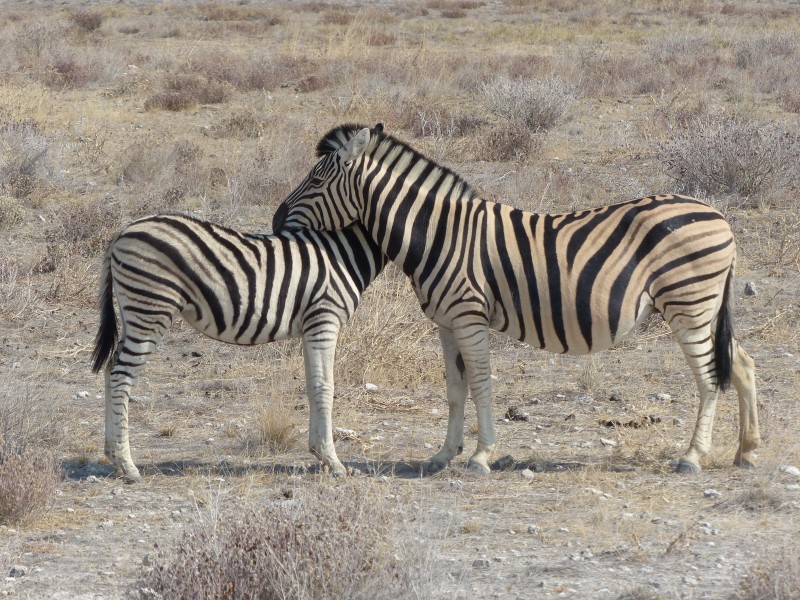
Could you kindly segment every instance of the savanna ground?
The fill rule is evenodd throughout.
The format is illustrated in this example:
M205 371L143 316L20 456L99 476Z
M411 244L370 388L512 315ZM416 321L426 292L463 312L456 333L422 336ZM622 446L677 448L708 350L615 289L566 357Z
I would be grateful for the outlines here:
M0 494L31 493L0 530L0 595L31 599L154 597L155 573L172 575L190 598L203 578L183 576L176 553L204 543L256 507L298 511L326 570L313 588L268 597L337 597L338 584L363 570L380 589L353 588L352 597L387 597L399 580L408 597L727 598L796 597L799 584L800 477L787 467L799 465L800 222L798 192L800 85L800 7L797 3L636 0L627 2L422 0L370 3L45 2L10 0L0 7L0 456L6 463ZM312 165L318 137L340 122L381 122L394 134L461 173L488 197L534 211L565 211L658 192L689 191L720 207L731 221L739 246L735 325L739 338L756 360L763 440L757 470L733 468L738 407L731 391L719 401L713 448L698 476L675 476L672 463L687 447L697 406L694 382L664 324L655 319L618 348L590 358L546 354L499 335L493 336L494 405L499 457L514 456L486 478L466 473L466 457L475 449L474 408L467 411L466 453L439 475L419 477L422 462L442 443L446 428L443 363L434 326L422 315L406 281L391 268L370 288L339 346L334 421L339 455L356 474L335 482L320 471L305 447L308 411L298 342L242 349L210 341L179 322L145 370L131 407L132 450L146 481L131 487L116 479L103 455L103 381L90 373L89 357L97 324L96 296L101 253L114 231L133 217L176 209L242 229L268 232L274 207ZM54 462L64 475L53 484L39 479ZM366 564L347 553L364 540ZM15 455L35 468L9 468ZM514 408L530 420L504 420ZM267 535L255 525L246 539ZM356 521L363 530L337 532Z

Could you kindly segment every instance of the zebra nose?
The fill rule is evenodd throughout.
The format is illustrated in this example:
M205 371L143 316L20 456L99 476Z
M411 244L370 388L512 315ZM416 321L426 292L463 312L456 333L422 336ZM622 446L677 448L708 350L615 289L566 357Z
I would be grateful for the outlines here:
M287 210L285 204L281 204L275 212L273 217L272 228L274 234L280 232L283 227L286 218Z

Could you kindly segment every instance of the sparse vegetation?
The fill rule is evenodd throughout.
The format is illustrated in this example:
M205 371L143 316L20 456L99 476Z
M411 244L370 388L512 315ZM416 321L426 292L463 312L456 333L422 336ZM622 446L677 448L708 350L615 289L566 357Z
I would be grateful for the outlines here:
M294 590L314 579L329 584L395 575L420 597L599 597L637 599L766 594L796 570L790 554L778 552L798 529L798 480L767 465L799 465L797 345L800 340L800 222L797 215L800 12L786 3L643 0L636 2L426 0L388 3L256 2L83 3L68 0L55 11L41 3L0 3L0 446L11 477L0 477L17 494L47 487L51 465L67 474L37 512L0 528L0 574L21 563L29 571L12 582L0 577L0 596L143 594L157 580L190 591L204 581L214 585L259 550L260 584L290 580ZM756 360L763 444L753 473L731 468L738 421L730 392L718 401L713 450L701 477L676 477L671 464L686 443L697 409L694 384L663 320L650 320L618 348L588 359L544 353L498 333L491 337L497 455L512 454L513 466L480 479L463 471L476 442L475 408L466 404L464 452L443 473L423 476L424 461L443 443L448 413L441 347L404 274L391 265L370 288L337 346L333 416L338 456L357 476L332 483L307 450L308 414L301 346L298 339L245 349L212 341L177 319L150 361L129 407L132 445L145 481L139 488L121 485L103 455L103 378L90 375L88 361L96 328L99 263L109 237L131 218L177 209L245 231L269 233L274 208L315 162L314 147L324 132L344 122L381 123L393 134L464 176L484 196L529 210L557 213L655 193L679 191L697 194L722 208L736 232L735 329ZM363 573L319 561L294 579L280 568L298 568L330 548L349 565L372 555ZM236 497L213 516L214 503L197 490L211 484ZM264 558L271 542L303 544L311 553ZM431 543L437 563L421 563L415 538ZM316 538L274 537L299 523ZM511 406L531 420L502 419ZM206 573L193 582L187 574L190 564ZM744 282L752 283L758 295L744 295Z
M734 597L738 600L790 600L795 598L800 587L800 558L794 548L788 547L781 547L756 561L747 571L741 582L740 587Z
M430 597L432 590L425 586L427 561L425 544L398 534L398 524L405 521L400 505L384 498L374 487L357 482L332 487L322 484L287 502L226 512L212 523L202 522L185 534L178 544L160 553L153 567L144 577L145 588L165 598L263 598L286 599L343 598L384 599Z

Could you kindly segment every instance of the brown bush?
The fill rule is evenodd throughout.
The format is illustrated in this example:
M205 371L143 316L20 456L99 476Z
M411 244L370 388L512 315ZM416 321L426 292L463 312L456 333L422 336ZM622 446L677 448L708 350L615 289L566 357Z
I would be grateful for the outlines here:
M224 84L218 81L209 81L206 77L195 75L174 74L167 77L164 83L164 90L149 97L145 102L144 106L145 110L158 110L181 111L200 104L216 104L224 102L229 98L229 91Z
M574 91L564 82L556 77L540 80L526 80L500 77L482 86L482 96L488 108L497 115L519 126L525 127L532 131L540 131L552 129L574 103L575 99Z
M40 181L44 180L50 176L48 154L50 145L47 139L39 133L39 128L37 124L31 121L11 122L0 125L0 189L4 189L15 198L27 198L34 192Z
M492 127L483 141L481 159L489 161L508 161L512 160L519 161L524 160L541 149L541 140L529 130L512 124L505 124Z
M81 12L73 13L70 17L74 25L85 32L91 32L99 29L104 21L104 16L98 12L90 11L79 11Z

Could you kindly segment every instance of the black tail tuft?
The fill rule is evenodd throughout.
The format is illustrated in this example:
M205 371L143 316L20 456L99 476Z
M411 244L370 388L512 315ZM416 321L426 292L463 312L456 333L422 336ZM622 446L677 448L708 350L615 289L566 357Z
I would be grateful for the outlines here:
M93 365L92 369L94 373L98 373L107 364L116 348L118 337L117 322L113 304L113 291L110 264L111 249L109 248L103 264L103 272L101 276L100 298L99 302L100 314L100 322L95 341L95 347L92 355Z
M724 391L729 387L731 379L733 339L732 310L730 292L733 275L733 267L728 273L723 294L721 307L717 317L717 324L715 336L715 360L718 388Z

